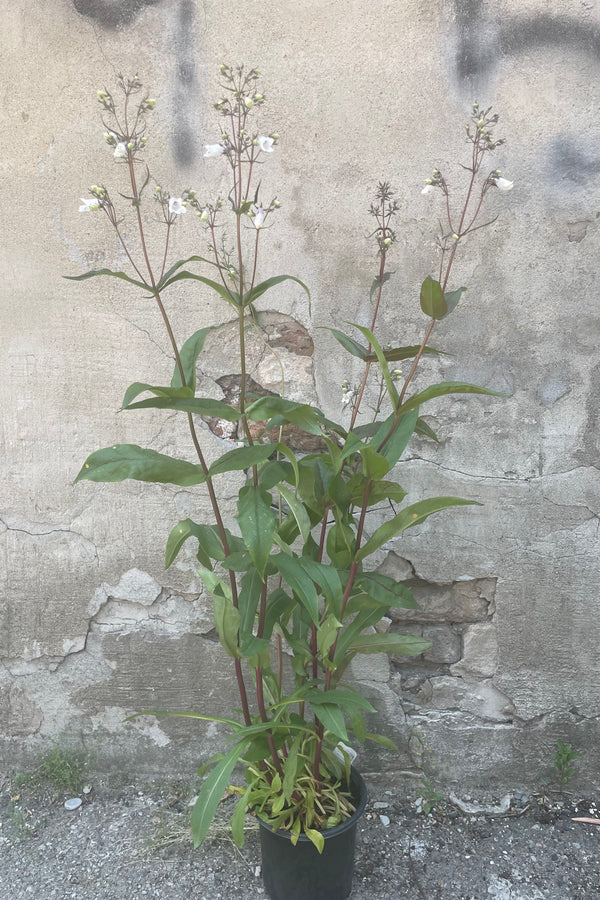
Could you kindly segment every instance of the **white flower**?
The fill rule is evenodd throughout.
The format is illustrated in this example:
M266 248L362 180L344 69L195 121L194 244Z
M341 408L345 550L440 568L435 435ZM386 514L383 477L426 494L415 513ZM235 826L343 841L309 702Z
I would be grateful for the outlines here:
M494 180L495 185L502 191L509 191L514 187L513 182L502 177L496 177Z
M82 204L79 208L80 213L81 212L96 211L100 209L100 204L97 198L89 198L91 199L80 198Z
M422 189L421 193L422 195L426 195L434 191L434 188L432 184L426 184L424 188Z
M224 147L220 144L210 144L205 146L204 158L217 157L224 153Z
M176 215L181 214L186 212L186 208L181 198L170 197L168 204L169 215Z
M125 142L119 142L116 146L114 153L114 158L127 158L128 154L127 145Z
M273 152L274 148L274 139L271 137L263 136L259 135L257 138L257 142L260 150L264 152Z
M261 206L256 213L253 218L253 223L256 229L260 229L264 222L265 216L265 212Z

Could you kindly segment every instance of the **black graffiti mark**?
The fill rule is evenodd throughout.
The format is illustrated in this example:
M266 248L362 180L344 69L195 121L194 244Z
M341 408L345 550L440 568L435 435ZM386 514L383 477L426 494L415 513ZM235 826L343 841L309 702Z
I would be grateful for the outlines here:
M194 97L196 82L196 67L194 59L194 22L195 10L193 0L182 0L179 6L175 38L175 55L177 59L176 80L174 91L174 118L173 151L176 162L182 165L190 165L197 156L197 139L190 124L191 102Z
M502 17L495 22L485 17L482 12L483 0L456 0L456 20L461 38L456 58L456 69L459 79L463 80L485 74L497 64L499 58L513 56L540 48L565 47L588 54L600 62L600 26L583 23L567 16L555 16L543 13L528 16ZM481 40L482 32L487 34L487 39Z
M74 7L77 12L94 20L103 27L110 30L116 30L130 25L141 11L146 7L158 5L163 0L73 0Z
M456 21L459 37L455 60L455 73L459 83L474 96L488 85L502 59L523 55L539 49L568 49L571 53L584 54L600 64L600 26L581 22L572 17L542 13L507 17L499 14L497 19L483 13L483 0L454 0ZM561 135L553 141L548 156L548 168L556 178L572 183L584 184L589 177L600 173L600 159L593 144L586 147L581 135L576 140L569 135Z

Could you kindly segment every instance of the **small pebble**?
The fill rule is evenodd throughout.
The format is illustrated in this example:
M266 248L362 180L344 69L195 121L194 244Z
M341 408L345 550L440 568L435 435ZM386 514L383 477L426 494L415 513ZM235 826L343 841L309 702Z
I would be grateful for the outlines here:
M379 816L379 818L381 822L384 826L389 826L390 822L390 820L388 816L383 814Z
M378 801L373 804L374 809L385 809L389 807L389 802L384 802Z
M64 804L64 808L71 811L79 808L82 804L82 798L72 798L67 800Z

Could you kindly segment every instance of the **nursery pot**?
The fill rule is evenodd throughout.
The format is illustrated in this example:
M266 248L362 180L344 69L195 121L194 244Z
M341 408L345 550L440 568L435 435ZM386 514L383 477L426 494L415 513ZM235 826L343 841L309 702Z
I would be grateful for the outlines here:
M289 832L280 830L274 832L267 823L259 820L262 857L262 871L265 888L271 900L345 900L351 893L354 864L355 837L357 824L364 811L367 800L366 786L360 774L352 768L350 784L353 802L356 808L352 816L341 824L323 832L324 848L321 855L305 833L300 834L296 846L292 845Z

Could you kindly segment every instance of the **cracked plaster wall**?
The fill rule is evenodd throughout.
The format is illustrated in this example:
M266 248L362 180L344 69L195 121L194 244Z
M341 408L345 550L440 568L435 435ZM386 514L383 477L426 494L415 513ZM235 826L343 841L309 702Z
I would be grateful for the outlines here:
M582 752L582 778L600 781L599 520L600 316L596 283L600 209L600 163L597 119L600 9L595 2L574 5L563 0L448 0L435 4L355 0L344 12L316 0L269 9L269 22L250 0L232 0L227 14L212 0L63 0L50 8L17 0L4 14L2 166L5 178L0 323L0 482L0 759L7 768L53 737L91 742L107 770L186 771L219 745L219 731L175 720L123 719L145 706L215 711L232 690L231 673L217 651L208 605L187 554L166 574L162 563L164 542L174 520L205 510L203 491L136 485L71 484L88 452L111 443L139 442L163 453L186 451L186 431L177 417L145 411L115 415L129 382L170 379L172 358L154 309L119 284L69 285L60 276L103 266L122 268L127 262L97 218L77 214L77 201L92 181L112 183L116 170L101 137L94 95L118 70L137 71L159 99L151 142L153 170L171 187L190 182L205 196L222 189L214 162L202 158L202 144L216 137L211 105L218 62L243 60L265 71L266 127L278 129L283 140L263 173L285 212L269 236L260 276L289 271L311 285L312 309L300 289L284 284L262 307L293 391L338 416L340 382L358 380L360 367L318 325L369 324L368 291L373 275L365 210L377 179L391 178L401 205L392 277L380 321L385 342L416 343L423 331L417 285L434 268L437 209L417 189L434 164L454 179L463 142L461 127L473 99L495 104L507 142L496 162L516 185L511 195L490 198L496 225L479 233L457 263L456 278L469 289L451 318L438 326L436 344L450 355L427 364L428 380L463 379L512 394L510 399L450 397L426 408L442 442L414 441L399 476L412 501L441 493L476 498L485 505L433 518L382 550L377 564L413 586L423 612L392 611L386 627L425 634L434 646L422 659L356 661L352 669L379 709L374 725L399 739L401 754L369 751L362 765L389 778L417 772L432 758L442 776L470 784L534 782L548 770L555 738L568 739ZM178 337L228 318L218 301L182 286L172 316ZM269 390L277 390L278 366L258 341L252 375ZM209 343L199 376L206 390L220 397L218 345ZM199 251L193 222L182 222L172 237L175 259ZM205 428L201 436L209 462L228 445ZM223 485L225 501L236 492L235 478ZM296 339L280 345L292 324Z

